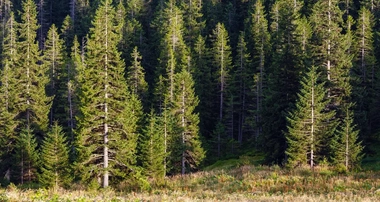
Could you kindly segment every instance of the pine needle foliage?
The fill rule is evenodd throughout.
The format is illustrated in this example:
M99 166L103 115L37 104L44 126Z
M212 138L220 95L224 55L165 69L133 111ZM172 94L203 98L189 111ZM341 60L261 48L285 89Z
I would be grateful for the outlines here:
M345 118L340 124L336 133L332 140L330 145L332 149L332 153L331 157L334 165L338 166L343 164L346 170L350 170L354 168L358 168L362 159L364 156L362 153L363 149L362 142L358 141L359 137L359 130L356 129L356 126L353 121L353 113L350 109L350 106L347 106L345 110L346 114Z
M41 162L41 173L39 177L39 181L43 186L48 187L52 187L56 190L60 187L68 186L71 180L70 173L69 155L69 151L65 135L63 132L62 128L56 121L45 137L42 143L41 150L40 158Z
M78 71L80 108L79 106L80 115L77 118L78 122L77 139L76 143L78 168L81 174L82 181L87 182L102 177L103 187L107 187L111 175L114 184L121 180L125 180L128 174L132 172L136 159L135 153L138 136L136 132L138 116L141 112L141 107L139 101L136 96L132 95L129 90L124 76L125 66L124 62L120 58L121 53L117 49L120 40L118 23L115 17L115 11L111 0L102 0L95 16L86 48L85 66Z
M285 135L287 142L287 148L285 152L287 156L287 167L303 166L308 165L313 168L318 158L321 159L318 152L320 147L319 143L321 139L326 137L332 128L333 124L328 121L334 116L334 112L327 112L326 107L327 103L326 98L326 91L324 87L324 82L320 82L320 74L316 72L316 67L311 67L308 72L303 78L301 82L301 87L295 107L295 109L290 112L287 117L288 124L287 129L288 129Z

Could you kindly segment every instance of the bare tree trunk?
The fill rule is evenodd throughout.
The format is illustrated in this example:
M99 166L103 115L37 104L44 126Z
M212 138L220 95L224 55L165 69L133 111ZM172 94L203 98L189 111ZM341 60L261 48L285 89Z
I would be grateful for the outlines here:
M220 57L221 55L220 68L220 103L219 120L221 124L223 120L223 112L224 94L224 73L224 47L222 44L221 48ZM221 135L219 131L218 133L218 158L220 157L221 151ZM223 44L224 44L224 41L220 42ZM224 39L222 36L222 40Z
M109 162L108 149L108 131L108 107L107 103L108 99L108 55L106 52L105 57L105 81L106 83L104 87L105 94L104 113L105 111L104 132L104 152L103 150L104 158L104 163L103 167L104 169L103 188L104 188L108 187L109 183L108 160ZM105 43L105 48L108 52L108 16L105 16L106 21L105 34L106 38Z
M182 110L181 108L182 118L181 116L182 127L184 131L182 133L182 147L185 148L185 133L186 135L185 126L185 89L185 85L184 81L180 81L182 82ZM185 173L185 155L186 151L184 149L182 152L182 162L181 160L182 167L181 174L184 175Z
M315 118L314 109L315 104L314 101L314 85L316 81L314 77L312 79L312 92L311 115L311 141L310 160L310 165L311 169L314 169L314 129L315 131L314 127L315 121L314 123Z
M70 16L73 23L74 25L75 23L75 11L76 7L75 9L76 0L70 0Z

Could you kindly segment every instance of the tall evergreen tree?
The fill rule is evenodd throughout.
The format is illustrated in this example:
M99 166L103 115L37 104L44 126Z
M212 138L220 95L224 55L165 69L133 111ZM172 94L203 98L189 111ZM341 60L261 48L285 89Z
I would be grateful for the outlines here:
M169 101L172 102L174 97L174 80L175 74L179 72L184 68L189 66L189 54L188 49L185 44L183 38L183 19L181 10L175 5L175 1L171 0L166 3L164 8L162 12L163 14L156 19L162 18L158 25L159 27L158 31L159 31L161 39L160 44L160 48L159 67L156 72L157 76L162 74L166 80L166 84L168 87L168 91Z
M109 175L125 179L127 174L131 172L135 163L135 151L137 142L136 125L138 121L138 113L141 109L135 96L130 93L123 74L125 68L123 62L120 58L120 53L117 49L120 38L117 25L119 24L115 18L115 9L113 8L111 0L103 0L97 10L94 20L86 50L85 67L79 70L80 96L80 114L78 118L77 147L78 159L77 157L78 167L83 181L102 177L102 186L105 187L109 186Z
M225 110L224 108L226 104L225 102L226 98L226 89L229 84L229 79L230 72L232 68L231 49L229 45L229 37L226 29L222 23L218 23L216 27L213 31L213 45L212 49L213 59L213 65L215 69L216 74L218 83L219 101L217 102L219 106L219 113L218 115L220 124L224 122L224 114ZM221 155L221 138L220 134L217 134L217 156L220 157Z
M237 96L237 114L238 118L237 125L237 140L241 145L243 141L243 135L246 131L248 126L246 120L248 108L248 103L252 101L252 95L250 92L250 87L254 85L253 80L253 75L254 71L252 71L250 58L251 58L247 48L247 44L245 40L245 34L246 33L242 32L239 37L237 49L237 55L235 61L237 69L234 76L234 81L238 87L237 88L238 95Z
M261 122L263 106L263 91L265 83L266 71L268 65L266 63L269 51L270 37L268 30L268 26L267 15L266 17L264 6L260 0L255 3L252 13L252 17L248 20L250 21L248 27L250 27L249 31L250 35L249 37L251 44L250 52L252 52L252 64L254 68L254 85L250 87L252 87L252 91L255 95L254 99L255 103L248 107L253 111L252 118L253 126L255 129L255 133L256 139L261 135L262 129Z
M324 83L320 81L320 74L318 74L315 67L312 66L301 82L301 89L298 94L298 98L294 110L288 114L287 118L288 122L288 130L285 134L288 146L286 150L287 159L289 167L308 165L313 168L318 158L320 147L320 141L325 135L331 131L333 125L330 121L334 115L334 111L326 112L325 108L328 102L326 99L326 91L324 87ZM320 155L318 159L322 159Z
M0 96L0 130L1 160L1 172L7 172L11 170L15 149L15 143L17 138L16 131L17 126L19 122L15 119L18 114L17 106L15 105L17 102L17 97L14 96L17 94L18 79L14 76L19 55L17 49L17 36L15 28L16 23L12 12L6 25L5 36L3 41L2 58L2 71L0 71Z
M71 179L70 176L69 151L65 136L61 127L60 127L56 121L47 134L42 143L40 156L41 160L41 173L39 177L39 182L43 185L47 187L54 187L55 190L63 186L67 186Z
M184 33L184 38L186 42L188 47L192 49L196 41L198 36L201 35L203 30L205 26L205 22L202 18L203 16L202 12L203 4L202 0L187 0L183 1L180 1L181 6L184 13L183 15L185 32Z
M37 16L36 10L36 6L32 0L25 0L23 3L23 11L21 17L21 22L18 27L19 40L17 44L19 51L23 53L23 57L20 57L17 62L17 67L15 70L15 76L18 80L19 86L23 86L17 92L17 99L18 101L16 105L19 112L18 118L21 122L20 127L25 127L29 134L33 128L35 133L40 135L47 130L49 121L48 116L51 104L51 98L46 95L45 88L49 81L47 74L47 66L41 64L42 61L36 40L36 32L38 28L36 16Z
M174 156L174 161L180 163L181 167L181 174L183 175L188 171L196 169L202 161L204 157L204 151L201 145L200 138L198 122L199 124L199 115L194 112L196 106L198 105L199 101L194 92L194 83L192 79L191 75L187 70L183 70L183 71L177 74L176 75L175 93L174 104L172 111L175 113L176 121L180 130L179 137L174 137L177 145L180 145L178 151L172 151L172 155L180 156L177 161L175 160L176 158ZM173 163L176 165L178 163Z
M196 110L199 114L200 121L199 125L201 134L205 136L209 136L212 132L213 126L217 119L213 113L218 110L214 100L216 93L214 89L215 82L214 82L212 69L210 63L210 51L208 47L206 47L206 42L205 38L199 35L194 45L194 48L192 54L191 70L190 71L194 80L194 86L196 95L199 97L199 104Z
M377 99L377 95L375 85L377 78L375 50L374 45L374 19L372 14L367 8L362 8L359 12L359 17L357 21L357 29L355 33L356 44L355 46L355 57L352 71L353 99L357 105L354 106L356 123L358 123L363 139L368 143L372 142L370 136L377 129L376 124L372 124L373 116L378 114L374 107L376 106L371 103L377 103L373 101ZM372 111L376 111L375 113L370 112Z
M47 66L49 78L50 81L47 87L47 91L50 96L54 97L52 106L49 117L51 125L55 121L59 121L60 125L64 123L65 111L64 109L67 103L65 97L67 79L66 62L65 54L63 45L64 43L62 39L61 40L56 27L53 23L48 33L47 38L45 44L45 49L43 52L43 64Z
M348 42L349 38L345 37L342 33L342 27L340 26L343 22L342 17L342 12L338 6L338 1L334 0L330 0L326 1L318 1L314 6L312 15L310 18L314 32L312 37L313 47L313 58L315 62L315 65L322 67L326 75L328 89L328 96L331 100L329 106L330 110L337 110L337 117L341 116L340 108L346 103L350 102L349 98L350 96L349 71L352 66L351 60L353 56L346 51L351 48Z
M274 3L271 13L271 38L272 46L270 62L267 69L267 87L264 92L263 108L262 113L263 119L262 124L263 135L260 140L266 143L264 148L266 153L269 154L266 161L280 163L284 157L284 152L286 147L285 142L285 138L281 132L286 129L286 115L285 111L288 111L291 104L295 102L296 98L296 94L299 88L300 73L306 69L302 59L302 43L299 39L297 28L300 14L299 11L302 5L301 3L296 4L290 0L281 0Z

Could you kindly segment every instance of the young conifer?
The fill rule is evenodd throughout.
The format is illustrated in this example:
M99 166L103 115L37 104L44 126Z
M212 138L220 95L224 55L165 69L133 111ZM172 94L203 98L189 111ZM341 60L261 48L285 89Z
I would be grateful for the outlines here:
M41 156L40 154L41 162L41 173L39 177L39 182L44 186L49 187L53 187L56 189L63 186L67 186L71 179L70 175L69 152L66 140L65 133L64 135L61 125L60 127L56 121L43 140L41 148Z

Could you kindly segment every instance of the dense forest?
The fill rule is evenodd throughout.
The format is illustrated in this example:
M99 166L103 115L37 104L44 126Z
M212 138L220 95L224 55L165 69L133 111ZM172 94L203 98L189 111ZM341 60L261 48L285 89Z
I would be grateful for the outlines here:
M0 176L2 184L11 182L17 184L37 183L47 187L64 187L74 182L90 186L131 185L148 182L144 179L162 180L166 176L193 172L218 160L238 157L243 154L265 156L265 164L276 164L290 169L308 165L311 169L323 162L344 170L358 169L364 156L376 155L376 147L380 145L380 71L377 57L380 53L379 0L321 0L317 1L279 0L109 0L0 0L1 73L0 78Z

